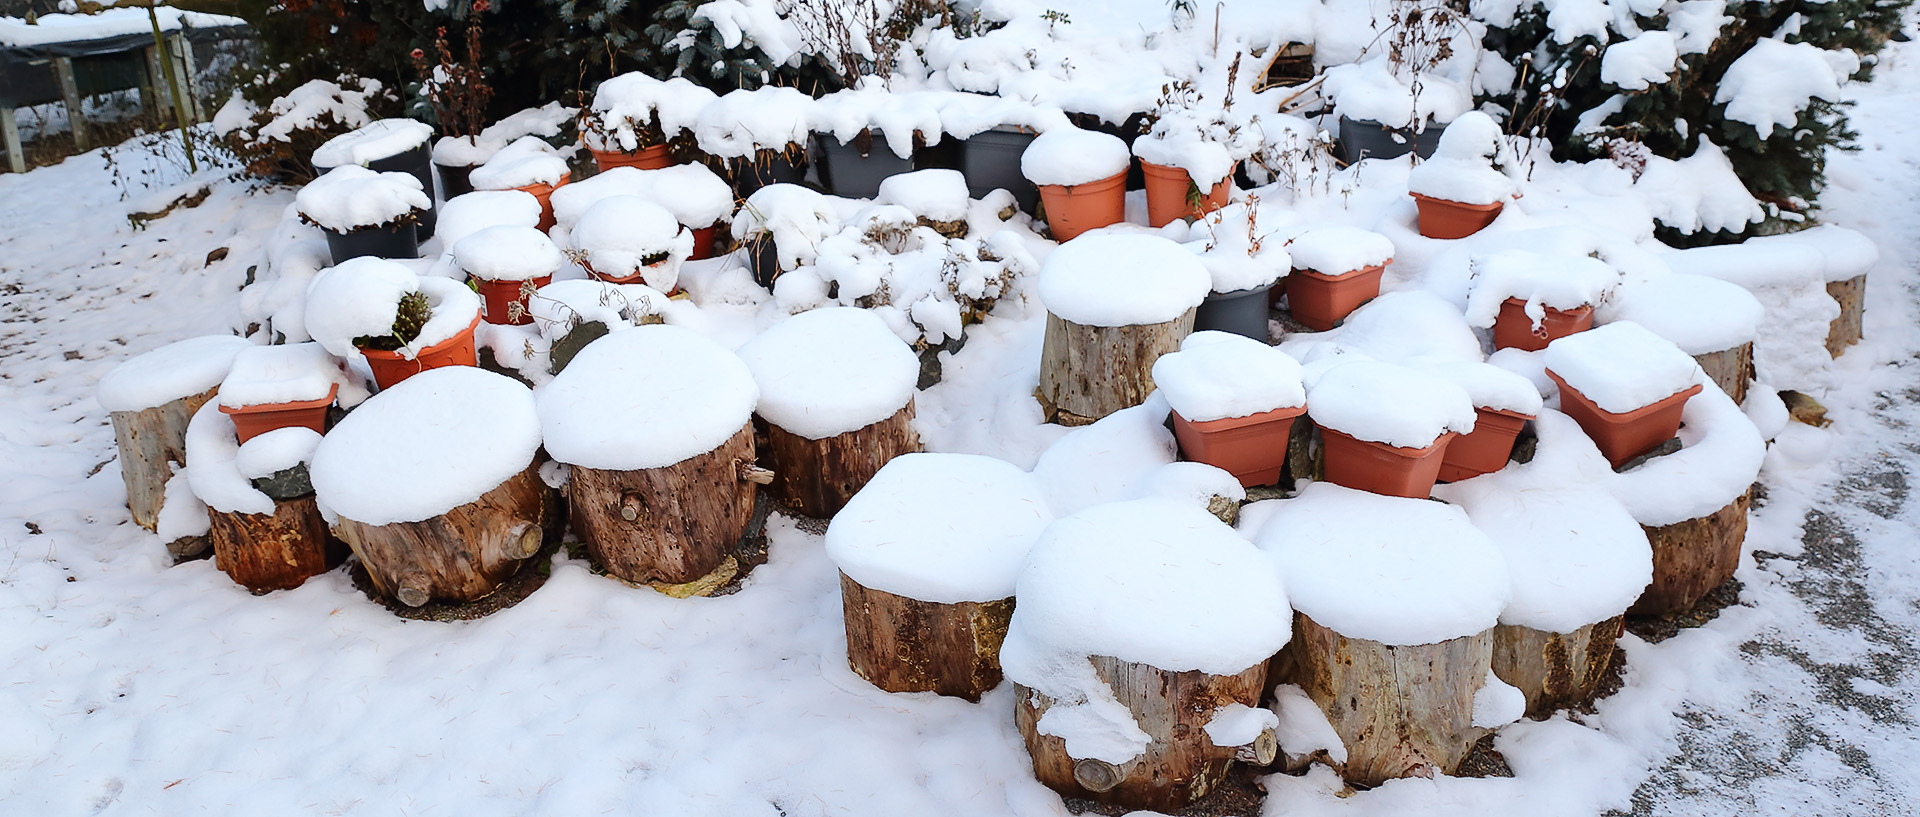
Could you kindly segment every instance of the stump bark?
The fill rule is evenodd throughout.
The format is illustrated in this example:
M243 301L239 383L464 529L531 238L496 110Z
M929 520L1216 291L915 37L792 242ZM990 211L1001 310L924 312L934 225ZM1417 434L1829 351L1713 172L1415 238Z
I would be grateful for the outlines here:
M1567 633L1556 633L1505 624L1494 627L1492 668L1496 676L1525 693L1527 701L1527 716L1544 719L1560 709L1586 706L1591 703L1610 663L1616 641L1623 629L1624 616L1617 616Z
M1732 577L1737 567L1748 524L1748 511L1751 495L1750 489L1724 507L1708 515L1661 527L1644 527L1653 549L1654 576L1650 586L1628 612L1637 615L1659 615L1690 608L1715 588Z
M693 582L721 568L746 533L751 522L756 474L765 474L755 468L752 423L748 423L725 442L713 450L665 467L624 471L602 470L573 465L569 488L572 529L587 544L592 555L610 574L632 583L683 584Z
M1288 681L1296 684L1319 705L1347 749L1348 758L1340 773L1347 782L1374 787L1395 778L1454 773L1485 730L1472 726L1474 696L1482 686L1492 661L1492 630L1428 645L1398 646L1344 636L1296 612L1294 635L1286 651L1292 659Z
M1139 727L1153 739L1142 755L1118 766L1094 759L1076 759L1067 754L1064 739L1038 733L1037 723L1053 703L1044 695L1025 687L1016 686L1015 720L1030 755L1037 779L1065 797L1076 797L1128 808L1171 812L1202 798L1223 781L1236 756L1263 765L1272 761L1278 743L1267 733L1251 747L1217 747L1204 730L1218 708L1235 703L1257 707L1267 672L1265 661L1233 676L1218 676L1196 671L1173 672L1100 655L1089 658L1099 678L1110 686L1118 702L1129 709Z
M1192 331L1196 310L1190 309L1173 321L1148 325L1105 327L1076 324L1049 313L1043 342L1039 394L1049 421L1067 425L1086 425L1116 411L1142 403L1154 389L1151 372L1153 364L1162 354L1174 352Z
M380 593L416 608L434 599L472 601L489 595L527 559L540 550L549 490L538 476L537 466L531 465L473 501L423 521L371 525L340 517L333 531L350 545Z
M806 515L821 519L832 518L890 459L920 450L920 441L911 424L915 412L912 399L891 417L850 432L816 440L797 435L769 422L768 453L774 476L770 487L775 498Z
M987 602L935 603L918 600L863 586L842 572L841 583L850 668L885 692L931 692L976 702L1003 679L998 655L1013 611L1013 598Z
M1749 342L1725 350L1694 356L1696 361L1711 380L1738 405L1743 404L1749 385L1754 378L1753 343Z
M1859 342L1863 336L1863 323L1866 288L1866 273L1851 278L1826 284L1827 293L1840 305L1840 315L1831 322L1825 346L1832 357L1838 358L1847 347Z
M127 493L127 504L135 523L150 531L155 531L159 512L164 500L165 485L173 474L172 465L184 465L186 461L185 434L190 419L203 405L217 395L217 387L195 395L179 398L164 404L138 411L119 411L110 413Z
M314 495L277 502L273 514L230 513L209 509L212 542L216 567L238 583L257 594L301 586L306 578L324 573L342 563L347 547L331 535L320 513Z

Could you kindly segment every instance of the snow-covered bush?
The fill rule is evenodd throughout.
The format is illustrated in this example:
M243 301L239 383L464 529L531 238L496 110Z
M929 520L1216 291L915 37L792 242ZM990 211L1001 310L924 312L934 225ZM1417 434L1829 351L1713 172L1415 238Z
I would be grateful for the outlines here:
M313 79L271 100L263 107L249 100L248 90L268 87L272 78L262 74L248 86L236 91L215 115L212 128L241 161L246 172L259 177L287 183L302 183L318 175L311 161L313 151L332 138L365 125L397 108L398 97L378 80L344 75L335 80Z

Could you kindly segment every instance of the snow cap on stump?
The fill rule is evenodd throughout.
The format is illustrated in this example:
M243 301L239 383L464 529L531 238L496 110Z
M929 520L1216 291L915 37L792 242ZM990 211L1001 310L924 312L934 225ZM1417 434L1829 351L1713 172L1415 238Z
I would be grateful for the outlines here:
M1212 278L1202 261L1179 244L1153 234L1122 233L1087 235L1058 247L1046 258L1039 277L1038 292L1048 311L1061 319L1086 326L1115 327L1167 323L1202 303L1212 287Z
M340 233L387 224L411 213L431 208L431 201L418 178L403 172L378 172L355 165L345 165L331 170L304 186L296 195L296 209L320 227Z
M390 158L426 145L432 136L433 128L426 123L404 118L392 118L373 121L361 127L329 139L313 152L311 160L315 168L328 169L350 165L366 165L378 160Z
M474 277L492 281L521 281L553 275L566 261L559 249L546 234L532 226L500 225L482 229L461 239L452 248L456 263L462 270Z
M143 410L165 404L180 398L199 394L219 385L229 372L236 354L254 345L244 338L228 335L209 335L175 342L136 356L118 365L99 381L97 395L98 402L110 412Z
M878 316L867 310L850 307L835 307L804 312L782 321L739 348L738 354L748 367L761 392L757 412L768 421L793 434L816 440L851 432L893 416L912 399L919 374L919 359Z
M474 501L530 465L542 440L532 392L516 380L471 366L452 366L425 370L373 396L329 431L313 454L311 476L319 501L332 512L365 525L423 521Z
M541 219L542 210L539 200L529 193L521 190L473 191L454 197L442 206L437 218L436 233L446 248L456 246L459 241L488 227L508 225L536 228Z
M1631 321L1668 340L1690 355L1704 355L1733 348L1756 339L1765 310L1759 300L1744 286L1701 275L1673 273L1621 286L1613 299L1599 311L1598 317L1607 323Z
M1475 407L1467 391L1444 376L1423 369L1368 359L1336 364L1310 385L1307 401L1308 413L1315 423L1359 439L1404 448L1424 448L1449 431L1471 433L1476 419Z
M1030 548L1054 517L1034 476L1004 461L979 455L940 453L910 453L889 461L833 518L824 538L826 551L841 571L865 587L932 603L988 602L1011 597Z
M1153 365L1154 384L1166 395L1170 408L1188 421L1199 422L1248 416L1276 409L1298 407L1307 400L1298 362L1277 348L1237 334L1215 331L1200 331L1185 338L1179 351L1160 357Z
M1512 593L1505 561L1493 543L1456 507L1428 500L1384 496L1326 483L1313 483L1293 499L1280 501L1254 539L1261 549L1270 554L1286 577L1287 590L1295 609L1342 635L1398 646L1429 644L1476 634L1495 626Z
M1123 140L1110 134L1071 127L1049 129L1034 139L1023 152L1021 160L1022 174L1037 185L1078 185L1106 179L1128 170L1132 159L1129 148Z
M717 448L748 424L760 393L747 366L733 352L691 330L664 324L654 324L614 333L588 344L538 395L540 423L547 450L558 462L604 470L637 470L669 466Z
M1671 396L1703 377L1695 360L1672 343L1632 321L1618 321L1552 341L1542 355L1546 368L1604 410L1617 414L1630 412Z

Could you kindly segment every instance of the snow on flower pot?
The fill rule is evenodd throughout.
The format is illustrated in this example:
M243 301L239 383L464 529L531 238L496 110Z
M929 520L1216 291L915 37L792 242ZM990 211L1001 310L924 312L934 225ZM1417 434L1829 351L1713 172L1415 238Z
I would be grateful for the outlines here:
M601 200L592 205L572 228L569 238L575 257L593 278L613 283L642 283L662 292L671 293L676 290L680 267L693 249L693 237L666 209L638 196L619 195Z
M418 240L415 231L416 218L432 204L416 178L406 173L373 171L353 164L333 169L302 188L296 196L296 207L304 219L323 228L333 264L364 256L408 260L418 256Z
M572 467L568 484L572 530L587 544L592 557L614 577L676 595L711 592L731 579L740 567L733 553L750 528L756 483L768 481L767 473L756 468L751 415L759 394L749 369L733 352L689 330L669 325L646 325L610 334L584 347L538 396L545 447L555 460Z
M1537 321L1527 314L1528 302L1518 298L1509 298L1502 302L1493 330L1495 349L1516 348L1525 351L1537 351L1543 349L1552 341L1591 328L1593 318L1591 306L1582 306L1566 310L1550 307L1543 307L1543 314Z
M1458 507L1423 500L1382 496L1316 482L1274 510L1254 538L1278 565L1295 611L1294 634L1276 681L1295 684L1321 709L1346 756L1335 768L1348 783L1377 787L1390 779L1455 773L1481 735L1522 717L1526 698L1492 673L1493 630L1512 594L1503 556Z
M539 476L535 458L542 440L532 392L510 378L468 365L426 371L374 396L335 426L314 451L310 475L320 501L339 517L334 530L350 545L380 594L417 608L433 600L472 601L491 594L543 546L549 490Z
M1514 348L1537 352L1555 340L1591 328L1594 305L1607 303L1621 283L1622 274L1610 264L1585 252L1536 252L1528 250L1503 250L1475 260L1465 312L1470 326L1492 329L1495 349Z
M527 309L528 291L547 285L566 259L545 233L531 227L504 225L486 228L461 239L452 249L455 265L475 281L483 302L483 315L488 323L522 325L531 322Z
M439 235L444 248L452 248L465 238L490 227L509 226L536 228L543 211L538 200L526 192L517 190L471 192L449 200L443 205L439 223Z
M1158 498L1099 505L1053 522L1034 545L1016 584L1016 604L1000 659L1007 678L1016 682L1015 719L1039 781L1063 796L1083 798L1127 808L1169 812L1186 807L1215 788L1236 760L1264 764L1274 759L1276 716L1259 706L1270 658L1288 643L1290 611L1282 578L1272 563L1224 523L1190 503Z
M1435 154L1443 128L1429 119L1423 129L1417 134L1407 127L1391 128L1373 119L1356 119L1343 115L1339 119L1340 134L1339 139L1344 160L1350 164L1366 159L1394 159L1415 151L1423 161Z
M1505 202L1470 203L1435 197L1417 192L1412 194L1417 204L1419 232L1423 237L1438 239L1457 239L1471 236L1493 223L1503 209Z
M346 377L337 364L318 343L305 343L247 348L236 355L231 371L222 382L218 409L232 418L239 442L243 445L256 436L284 427L303 427L323 434L326 416Z
M730 227L735 240L746 248L754 278L759 283L770 288L778 275L815 259L819 243L840 231L839 216L829 198L815 190L797 185L777 184L758 189L745 203Z
M214 549L215 567L255 594L298 587L309 577L322 574L344 561L345 548L331 535L310 486L296 495L276 497L260 490L260 477L304 467L322 438L317 431L302 427L282 428L239 443L232 418L208 404L195 415L188 429L187 444L194 462L185 475L204 508L200 521Z
M449 202L458 197L475 191L470 179L471 172L492 157L502 145L491 139L475 136L447 136L434 142L430 160L439 180L439 191L445 200Z
M1152 367L1155 384L1167 397L1180 450L1190 460L1216 466L1232 474L1244 487L1276 482L1285 463L1293 420L1305 410L1306 395L1299 366L1290 356L1259 341L1212 330L1190 334L1177 352L1161 356Z
M1144 173L1150 226L1162 226L1177 219L1194 220L1226 205L1233 189L1232 176L1223 177L1203 192L1188 171L1182 168L1157 164L1143 160L1141 164ZM1143 139L1135 142L1136 149L1147 140Z
M813 154L822 184L834 195L846 198L873 198L884 180L893 175L910 172L914 169L911 146L904 157L887 147L884 140L876 140L872 131L864 129L845 142L830 134L816 134Z
M893 92L878 84L864 83L859 87L832 92L815 100L809 111L814 147L813 157L820 181L829 193L846 198L874 198L885 178L915 170L915 157L927 146L939 143L944 133L937 104L945 95Z
M1034 541L1053 518L1040 483L1032 475L1006 462L978 455L910 453L888 462L833 519L824 538L826 552L840 569L849 665L855 672L886 692L931 692L976 701L1002 678L999 655L1013 608L1015 582Z
M1249 210L1245 204L1234 204L1195 225L1196 241L1205 230L1204 250L1189 242L1188 247L1196 249L1212 280L1210 292L1196 312L1195 331L1217 330L1230 332L1264 343L1269 340L1270 293L1279 277L1290 266L1290 258L1277 242L1254 244L1249 241Z
M1500 470L1508 464L1518 433L1541 411L1542 399L1532 382L1522 375L1482 362L1462 360L1431 364L1431 369L1456 383L1466 390L1475 407L1476 417L1472 431L1454 438L1445 448L1438 479L1452 483Z
M795 88L766 85L755 89L730 91L702 107L695 120L694 132L699 149L725 166L739 198L745 199L762 187L776 183L803 184L809 164L807 152L811 139L810 118L817 101Z
M482 318L475 313L465 326L444 339L429 343L417 341L418 351L404 347L393 349L364 348L359 351L365 356L377 386L382 389L389 388L414 375L427 370L445 367L478 366L475 332ZM427 336L423 329L421 337Z
M1543 353L1547 376L1560 388L1561 410L1577 421L1616 468L1670 440L1679 428L1685 403L1702 389L1703 376L1695 362L1676 346L1631 321L1621 321L1555 341Z
M962 142L961 165L972 198L980 199L995 189L1004 189L1012 193L1021 210L1030 214L1037 212L1040 200L1038 187L1023 175L1020 169L1021 156L1038 134L1016 126L1000 126L968 136Z
M676 164L674 153L685 155L692 150L694 127L701 110L718 98L713 92L682 77L661 80L637 71L604 80L597 88L590 106L580 114L579 127L582 139L601 172L620 167L659 169Z
M1214 108L1201 109L1189 106L1183 96L1166 94L1150 117L1152 125L1130 144L1132 153L1140 159L1150 226L1161 227L1177 219L1193 220L1225 206L1232 191L1239 150L1243 154L1248 150L1237 123L1230 121L1228 112Z
M1109 134L1064 127L1050 130L1036 138L1022 154L1021 165L1023 176L1038 186L1048 224L1055 240L1065 243L1084 232L1124 221L1126 173L1131 163L1131 154L1125 142Z
M1161 355L1175 350L1191 331L1195 311L1206 295L1212 279L1199 259L1178 244L1155 235L1094 235L1086 241L1065 244L1048 256L1039 274L1038 293L1048 312L1041 362L1039 396L1051 421L1080 426L1127 407L1140 404L1154 389L1152 366Z
M313 166L323 171L346 165L357 165L379 172L405 172L418 179L429 204L417 217L417 240L424 241L435 233L434 180L430 155L432 126L415 120L397 118L377 120L329 140L314 151L311 158Z
M916 355L875 313L849 306L812 310L785 319L736 350L752 373L761 395L755 412L768 422L769 461L775 477L769 488L773 496L803 514L821 519L832 518L890 459L919 450L919 438L912 425L914 393L920 367Z
M542 216L536 227L544 232L555 224L550 198L554 190L570 182L570 172L566 160L539 138L527 135L502 148L469 175L475 190L520 190L532 195L542 205Z
M1300 323L1316 331L1330 330L1361 305L1378 296L1384 268L1393 260L1393 245L1384 235L1356 228L1328 225L1312 227L1299 234L1287 244L1293 267L1285 282L1289 313Z
M875 204L900 206L913 215L915 224L929 228L947 238L964 238L969 230L967 215L971 202L964 176L957 169L931 168L895 175L883 181L874 199Z
M365 358L379 387L385 389L418 372L443 366L477 366L474 332L480 320L481 298L463 284L436 276L417 276L403 265L376 259L357 259L321 272L309 287L303 315L309 334L332 354L343 359L359 354Z
M1495 166L1501 154L1503 136L1497 124L1483 112L1471 111L1452 121L1443 132L1432 158L1414 168L1408 175L1409 190L1418 205L1418 227L1423 236L1439 239L1454 239L1468 237L1492 223L1502 210L1505 201L1519 192L1515 181Z
M736 203L726 182L703 164L684 164L656 170L616 168L555 191L552 200L556 221L565 232L555 232L556 239L570 246L580 247L573 235L587 213L604 200L615 197L636 197L666 210L674 221L692 231L692 244L688 254L682 254L678 260L695 260L711 257L715 232L731 216ZM633 239L620 239L605 232L609 225L600 224L603 239L632 244ZM650 226L646 231L651 238L662 231L658 226ZM657 220L650 217L647 224L654 225Z
M1436 480L1448 445L1458 435L1472 431L1477 416L1469 393L1454 382L1431 371L1366 359L1335 365L1308 386L1308 413L1321 430L1327 482L1389 496L1426 498Z
M1737 404L1743 404L1754 376L1753 349L1765 311L1758 299L1743 286L1703 275L1677 273L1624 282L1608 302L1595 311L1604 322L1631 321L1668 340L1693 357L1710 379Z
M204 404L214 399L238 352L254 347L245 339L229 335L211 335L174 342L122 362L98 381L98 403L110 412L121 474L126 488L126 504L136 525L155 532L176 467L187 463L185 438L189 422ZM206 542L199 535L167 537L169 550L177 557L194 555L204 550Z

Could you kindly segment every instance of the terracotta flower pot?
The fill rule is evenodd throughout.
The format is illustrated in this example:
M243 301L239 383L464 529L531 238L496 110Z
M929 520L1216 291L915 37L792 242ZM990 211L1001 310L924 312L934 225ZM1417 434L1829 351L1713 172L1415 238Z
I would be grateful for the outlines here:
M673 165L667 144L660 144L633 152L588 148L600 173L618 167L632 167L644 170L662 169Z
M334 401L338 391L338 383L331 384L326 397L314 400L252 405L235 408L220 404L219 410L233 419L239 443L243 444L258 435L282 428L293 427L304 427L323 434L327 411Z
M526 310L526 298L521 292L524 281L512 280L493 280L474 278L478 291L484 302L484 315L488 323L508 325L525 325L533 320ZM535 289L548 285L552 279L552 275L531 278ZM513 319L511 306L516 302L522 305L521 315Z
M1606 411L1564 381L1557 373L1549 369L1545 372L1560 389L1561 410L1577 422L1615 468L1655 448L1675 436L1681 423L1684 406L1688 399L1702 390L1702 384L1694 384L1668 397L1629 412L1617 413Z
M398 351L361 350L366 358L377 385L382 389L390 388L409 377L422 371L448 366L478 366L475 331L482 319L477 314L467 327L449 339L422 349L414 359L407 359Z
M1368 267L1336 276L1305 269L1293 269L1285 280L1285 290L1291 315L1299 322L1316 331L1327 331L1364 303L1378 296L1385 264Z
M1472 235L1492 223L1503 209L1504 201L1485 205L1475 205L1434 198L1414 193L1418 209L1418 230L1424 237L1440 239L1457 239Z
M1440 481L1454 482L1497 471L1506 465L1512 453L1515 439L1532 415L1477 406L1474 430L1451 441L1446 448L1438 477Z
M1424 499L1430 495L1450 441L1459 435L1451 430L1424 448L1402 448L1377 442L1361 440L1321 425L1325 480L1338 485L1382 495Z
M1231 174L1214 185L1210 191L1196 201L1192 194L1196 186L1187 170L1161 165L1142 160L1140 164L1144 175L1150 226L1161 227L1177 219L1196 219L1222 207L1227 203L1233 187Z
M1265 485L1276 482L1285 463L1290 435L1295 418L1306 410L1304 406L1276 409L1243 417L1197 422L1188 421L1176 411L1172 413L1174 432L1181 451L1189 460L1215 466L1232 473L1245 486Z
M716 224L691 230L693 239L693 248L687 260L701 260L713 257L716 237Z
M571 179L563 177L557 184L550 185L543 183L537 183L512 189L522 190L534 196L541 206L542 210L540 219L536 227L543 232L552 228L556 222L551 202L551 196L554 190L569 183Z
M1040 192L1047 220L1055 240L1063 243L1087 231L1124 221L1126 172L1122 172L1108 178L1077 185L1040 185Z
M1525 312L1525 301L1518 298L1510 298L1502 303L1493 331L1495 349L1515 348L1527 351L1543 350L1551 341L1591 328L1593 319L1592 306L1584 306L1571 310L1563 310L1547 307L1540 326L1537 330Z

